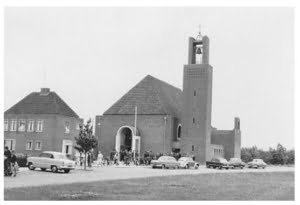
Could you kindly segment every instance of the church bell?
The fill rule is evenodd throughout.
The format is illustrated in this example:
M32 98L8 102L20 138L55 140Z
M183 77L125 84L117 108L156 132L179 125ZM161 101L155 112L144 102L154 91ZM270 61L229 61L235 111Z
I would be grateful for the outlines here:
M196 46L196 54L202 54L202 51L200 46Z

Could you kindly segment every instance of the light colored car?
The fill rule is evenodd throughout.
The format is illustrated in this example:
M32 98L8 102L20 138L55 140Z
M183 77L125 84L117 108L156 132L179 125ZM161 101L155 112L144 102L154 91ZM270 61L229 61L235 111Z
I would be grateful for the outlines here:
M41 153L38 157L29 157L27 160L28 169L33 170L36 168L40 168L43 172L47 169L49 169L53 172L57 172L58 170L62 170L66 173L67 173L71 172L69 171L75 169L75 162L71 160L69 160L65 154L58 152L46 151Z
M179 167L181 168L190 169L188 168L193 168L198 169L199 167L199 163L195 162L191 157L182 157L178 160L179 164Z
M239 158L230 158L229 163L232 167L233 165L233 168L237 167L243 169L245 167L246 163L245 163Z
M179 164L180 165L174 157L170 156L162 156L157 160L152 160L151 163L152 168L156 168L161 167L162 169L169 168L175 168L175 169L179 168Z
M253 161L252 161L247 164L248 168L256 168L256 169L260 167L264 169L266 167L266 163L261 159L253 159Z

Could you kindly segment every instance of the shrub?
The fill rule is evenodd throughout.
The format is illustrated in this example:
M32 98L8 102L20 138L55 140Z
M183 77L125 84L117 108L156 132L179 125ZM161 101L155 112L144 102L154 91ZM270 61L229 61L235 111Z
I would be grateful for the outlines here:
M19 167L26 167L27 161L27 155L21 153L17 153L19 154L16 154L17 160L17 164L18 162Z

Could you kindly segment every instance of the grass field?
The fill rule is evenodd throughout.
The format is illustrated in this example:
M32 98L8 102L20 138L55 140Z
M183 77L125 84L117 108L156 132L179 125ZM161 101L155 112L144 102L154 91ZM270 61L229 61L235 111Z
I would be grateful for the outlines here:
M220 173L214 174L185 175L181 176L153 177L149 178L125 180L103 181L88 183L78 183L63 185L6 189L4 191L4 196L5 200L294 200L294 172L287 172L269 173L230 173L224 174Z

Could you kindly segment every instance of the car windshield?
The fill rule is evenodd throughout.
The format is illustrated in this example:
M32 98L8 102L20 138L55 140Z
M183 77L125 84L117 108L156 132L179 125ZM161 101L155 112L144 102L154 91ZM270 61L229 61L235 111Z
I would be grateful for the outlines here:
M237 158L232 158L231 157L230 162L240 162L241 160Z
M257 162L262 162L262 159L255 159L252 161Z

